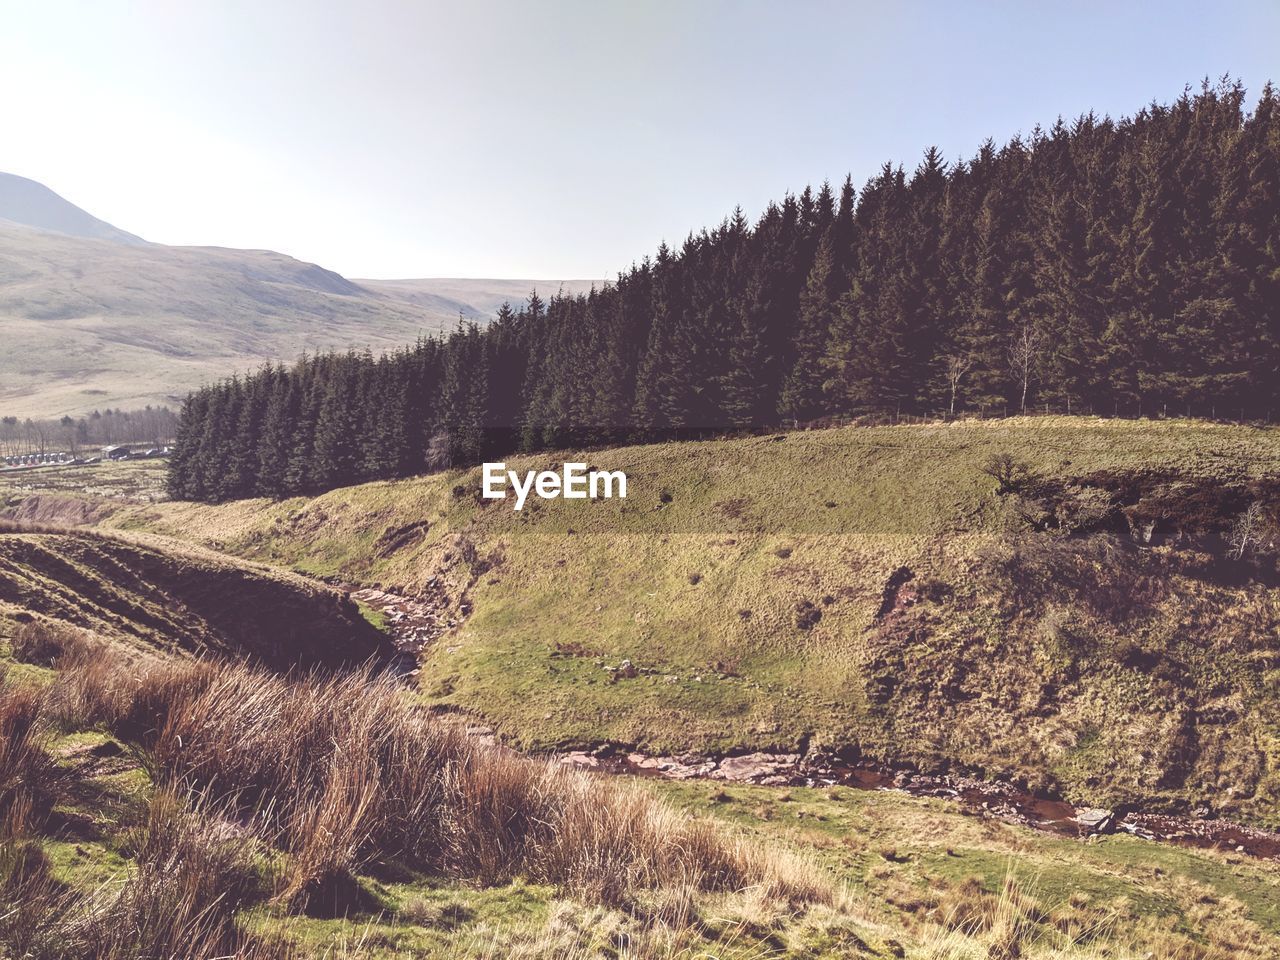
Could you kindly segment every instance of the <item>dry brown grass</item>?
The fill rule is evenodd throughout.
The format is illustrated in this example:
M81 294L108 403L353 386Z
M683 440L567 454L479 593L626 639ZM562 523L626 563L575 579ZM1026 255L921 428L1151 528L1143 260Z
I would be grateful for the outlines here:
M9 833L21 832L29 824L34 812L49 794L56 773L54 765L41 744L44 734L40 691L30 686L11 683L0 674L0 822L8 824Z
M611 905L628 904L640 890L685 886L709 892L759 887L773 897L792 902L829 900L831 892L823 877L802 862L733 841L707 823L686 818L639 789L477 744L413 705L393 680L364 672L339 676L278 677L244 665L164 661L119 664L100 656L84 656L65 664L49 696L62 716L105 725L142 748L162 784L233 805L242 817L254 818L290 856L277 898L293 907L328 913L350 910L356 871L370 859L397 860L424 869L492 885L520 877L563 887L577 895Z
M68 624L36 620L19 625L9 643L13 658L23 662L44 666L53 666L62 655L73 652L93 643L91 636Z
M19 533L55 533L66 532L66 527L0 517L0 534Z
M37 835L56 790L59 773L44 745L48 730L43 692L33 686L11 684L0 679L0 956L31 960L85 958L128 960L141 957L222 956L284 960L288 950L241 933L233 918L239 895L252 875L246 851L247 835L220 828L221 821L210 810L189 808L175 794L161 792L154 798L147 821L136 832L132 853L136 868L123 883L106 886L88 895L72 892L52 878Z
M264 939L240 929L234 912L253 877L249 836L226 828L225 822L209 809L189 806L175 794L161 792L153 800L147 822L137 831L133 869L122 883L105 885L88 894L74 892L53 881L34 841L17 833L13 822L5 824L0 839L0 956L39 960L138 960L142 958L220 957L244 960L294 960L299 956L288 942Z

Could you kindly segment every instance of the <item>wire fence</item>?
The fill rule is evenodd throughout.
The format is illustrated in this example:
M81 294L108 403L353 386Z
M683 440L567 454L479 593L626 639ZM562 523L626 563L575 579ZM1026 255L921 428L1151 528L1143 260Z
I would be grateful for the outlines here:
M1061 404L1041 403L1022 408L1003 405L953 411L945 410L922 414L900 412L833 416L804 421L795 419L783 421L782 428L790 430L808 430L855 426L921 425L969 421L987 421L1026 417L1076 417L1134 421L1138 420L1161 421L1189 420L1238 425L1269 426L1274 423L1272 410L1257 411L1244 407L1209 405L1203 407L1164 404L1132 405L1114 404L1102 407L1086 404Z

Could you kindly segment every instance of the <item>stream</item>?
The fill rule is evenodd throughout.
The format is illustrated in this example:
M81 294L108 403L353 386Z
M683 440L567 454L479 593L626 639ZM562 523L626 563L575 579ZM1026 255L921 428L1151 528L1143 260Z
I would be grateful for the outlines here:
M801 754L759 753L725 756L649 756L619 745L603 744L592 749L562 752L551 757L568 766L597 773L677 780L697 779L779 787L844 787L861 790L894 790L914 796L943 798L955 802L963 812L1073 838L1121 832L1148 840L1280 862L1280 834L1212 817L1083 807L1033 794L1008 783L953 775L927 775L871 763L812 758ZM415 599L373 588L347 588L352 598L381 611L399 656L395 669L407 679L417 674L416 657L460 623L443 596ZM470 725L467 734L497 744L493 729Z

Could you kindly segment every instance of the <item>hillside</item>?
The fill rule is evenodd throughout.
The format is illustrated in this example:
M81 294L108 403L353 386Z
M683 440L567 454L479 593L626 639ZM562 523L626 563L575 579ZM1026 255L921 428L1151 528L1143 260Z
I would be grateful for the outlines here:
M0 327L8 348L0 358L0 408L7 416L54 416L108 406L177 405L188 390L204 381L257 367L266 360L293 360L300 352L354 346L388 350L456 321L456 310L434 313L372 293L327 270L274 252L136 245L71 237L0 223Z
M350 609L325 588L276 567L414 598L438 622L420 660L418 702L480 743L489 724L509 743L535 749L615 741L689 764L691 751L794 750L1004 776L1078 803L1113 803L1174 812L1204 804L1215 815L1276 823L1276 589L1265 559L1224 561L1216 529L1251 497L1273 506L1280 433L1205 423L1037 419L828 430L735 440L629 447L582 454L595 467L627 470L632 484L627 501L549 502L516 514L507 503L479 504L475 470L346 488L314 498L205 505L147 501L152 463L121 464L95 483L94 468L31 475L3 490L9 516L29 522L102 523L116 531L0 534L0 583L16 583L22 596L0 598L0 639L8 639L21 613L70 621L136 646L215 629L225 636L280 638L281 660L350 622ZM363 936L362 956L591 956L628 942L644 956L963 958L1268 958L1280 937L1275 864L1251 854L1114 835L1079 841L1069 823L1035 831L974 803L895 791L653 779L651 774L630 785L662 800L664 837L692 815L768 857L799 854L780 877L834 880L843 891L836 903L665 887L602 903L599 888L470 859L472 847L424 874L393 858L334 851L340 877L285 899L312 848L291 846L234 912L244 929L300 942L305 955ZM234 672L219 677L216 697L181 710L184 682L153 685L170 747L159 749L105 709L127 692L135 669L73 667L58 677L19 662L9 675L49 677L55 710L71 690L77 719L51 745L76 785L41 842L56 879L83 892L145 867L147 853L116 838L137 835L166 765L257 786L279 769L324 781L330 728L397 739L408 724L357 720L387 709L387 688L300 688L297 709L283 710L281 682ZM516 805L577 802L605 816L611 781L555 774ZM525 820L488 812L523 786L514 767L496 781L476 777L475 837L490 838ZM1028 472L1005 494L985 470L991 453L1007 453ZM359 817L335 790L323 824ZM340 898L341 921L304 904L320 896ZM512 468L548 467L569 453L514 460ZM394 634L402 601L371 617ZM637 818L610 824L608 851ZM404 780L385 771L372 781L395 791ZM1150 530L1155 546L1138 546L1128 532ZM208 746L219 730L238 731L221 749ZM94 833L67 832L91 817Z
M66 200L41 183L16 175L0 172L0 220L6 220L12 223L77 237L131 244L145 244L144 240L95 217Z
M384 641L366 622L352 602L307 580L234 561L197 548L52 528L11 529L0 523L0 635L8 636L18 623L65 624L137 650L165 650L248 658L276 667L359 664L388 650Z
M1280 824L1280 705L1274 695L1280 655L1274 567L1227 559L1223 533L1251 501L1274 513L1280 432L1203 423L1041 418L926 426L835 429L738 440L632 447L579 455L597 467L626 470L632 485L627 501L545 502L515 513L506 502L477 501L477 471L345 488L311 499L241 501L216 507L175 503L120 509L106 522L190 538L240 556L442 602L460 624L424 650L418 684L427 701L478 713L514 742L533 749L615 742L654 753L809 750L937 771L959 769L998 775L1079 803L1183 810L1199 807ZM1030 475L1018 492L1001 493L983 465L998 452L1025 463ZM544 468L572 454L519 458L512 468Z
M37 182L0 173L0 334L7 348L0 356L0 416L48 418L109 407L178 406L189 391L211 380L249 371L268 361L290 362L304 352L351 348L390 351L457 324L459 316L484 323L504 300L522 301L536 285L548 296L561 287L561 281L475 280L351 281L332 271L272 251L170 246L145 242L90 215ZM570 281L573 290L589 282Z
M363 279L354 281L367 288L402 301L440 310L455 309L455 320L457 305L465 305L463 312L468 319L487 319L495 315L504 302L517 306L524 302L535 289L545 301L560 292L569 296L588 293L593 287L602 288L606 281L587 279L548 280L519 279L428 278L424 279Z

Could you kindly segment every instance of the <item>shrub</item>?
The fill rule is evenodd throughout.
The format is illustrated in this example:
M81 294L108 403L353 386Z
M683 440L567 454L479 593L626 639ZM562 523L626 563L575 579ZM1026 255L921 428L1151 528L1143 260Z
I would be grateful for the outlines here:
M982 472L996 480L998 485L997 492L1002 495L1017 492L1027 484L1033 475L1029 465L1006 452L999 452L991 455L984 461L981 467Z

